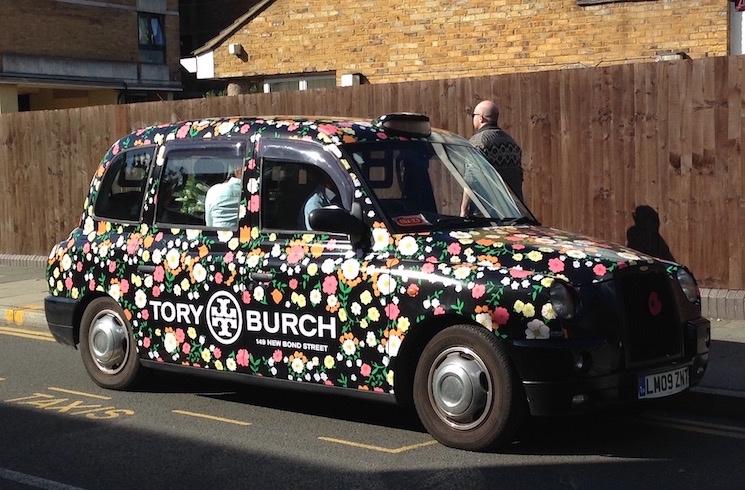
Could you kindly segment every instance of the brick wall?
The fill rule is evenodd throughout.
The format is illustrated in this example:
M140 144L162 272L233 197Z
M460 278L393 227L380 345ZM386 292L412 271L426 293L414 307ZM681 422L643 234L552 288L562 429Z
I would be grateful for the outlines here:
M338 78L342 73L362 73L372 83L445 78L560 68L580 64L591 66L653 59L659 51L684 50L693 58L727 54L728 41L728 3L724 0L660 0L615 3L581 7L573 0L410 0L403 3L398 0L310 0L303 2L277 0L215 49L215 73L219 78L336 70ZM228 43L240 42L248 54L246 62L228 54Z
M113 61L135 62L139 61L137 15L136 11L59 2L52 0L0 0L0 14L2 18L0 29L0 52L10 52L19 54ZM177 16L166 15L167 61L177 73L179 62L179 25ZM137 0L105 0L105 3L136 6ZM178 11L178 0L168 0L168 10Z

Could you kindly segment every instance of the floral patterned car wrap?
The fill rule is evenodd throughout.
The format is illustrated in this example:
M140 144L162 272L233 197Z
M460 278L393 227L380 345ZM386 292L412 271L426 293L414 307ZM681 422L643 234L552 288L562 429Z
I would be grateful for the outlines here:
M548 290L557 279L575 287L610 280L617 269L660 262L619 246L543 227L519 226L403 234L395 234L379 211L355 167L344 158L343 144L401 139L387 134L370 121L310 120L299 118L211 119L144 128L118 140L107 152L93 179L79 227L51 251L47 269L50 295L72 299L83 305L92 298L107 295L119 303L132 327L141 359L165 363L359 389L393 393L395 361L409 332L438 318L484 326L505 342L563 339L568 331L552 307ZM348 237L318 233L287 233L260 228L261 164L257 149L261 138L308 140L334 156L349 175L354 186L354 199L371 231L369 248L354 248ZM238 137L247 143L239 226L236 231L163 228L154 224L159 178L170 144L182 140L218 140ZM117 223L96 218L93 206L107 168L121 152L152 146L154 158L140 223ZM204 322L214 311L213 322L232 307L239 308L244 329L232 340L219 336ZM456 136L437 131L429 138L462 141ZM673 277L680 266L665 262L666 273ZM270 273L271 280L252 280L254 272Z

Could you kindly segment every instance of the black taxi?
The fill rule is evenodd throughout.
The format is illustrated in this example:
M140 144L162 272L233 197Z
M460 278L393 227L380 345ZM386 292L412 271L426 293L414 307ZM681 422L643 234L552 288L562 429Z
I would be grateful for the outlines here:
M662 261L613 244L541 226L477 150L461 137L431 128L425 115L391 114L372 120L281 117L204 119L141 129L116 141L104 157L92 181L78 227L50 252L47 274L50 294L45 305L50 329L59 342L79 347L87 371L98 385L117 390L132 386L146 369L168 369L209 374L256 382L338 391L413 405L426 429L443 444L478 451L509 442L526 413L550 415L616 403L666 397L688 389L700 380L708 362L709 322L701 316L699 292L692 274L680 264ZM470 200L469 213L461 217L461 203Z

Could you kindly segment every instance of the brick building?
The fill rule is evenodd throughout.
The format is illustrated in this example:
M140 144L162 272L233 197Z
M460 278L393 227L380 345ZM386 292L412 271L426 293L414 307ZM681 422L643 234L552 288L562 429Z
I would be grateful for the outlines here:
M726 0L653 0L647 1L575 0L411 0L404 2L389 0L310 0L303 2L288 0L264 0L256 3L232 25L195 51L199 78L233 79L238 91L299 89L364 82L379 83L469 76L655 60L671 56L695 58L727 54L730 50L729 44L740 43L742 18Z
M156 100L169 97L171 92L180 90L179 73L179 29L178 0L0 0L0 113L21 110L55 109L141 100Z

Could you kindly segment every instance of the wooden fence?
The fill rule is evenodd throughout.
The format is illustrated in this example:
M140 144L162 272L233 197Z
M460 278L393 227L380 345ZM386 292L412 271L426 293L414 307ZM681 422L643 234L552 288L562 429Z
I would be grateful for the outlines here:
M526 177L524 190L528 204L544 224L623 243L635 208L647 204L659 212L662 222L660 231L676 259L690 266L704 286L745 289L745 168L743 164L745 56L702 59L496 76L253 95L0 115L0 253L44 254L76 224L93 170L111 142L131 129L155 123L219 115L322 114L370 117L397 110L427 113L435 126L468 136L472 133L470 112L480 99L493 98L501 107L501 124L523 146Z

